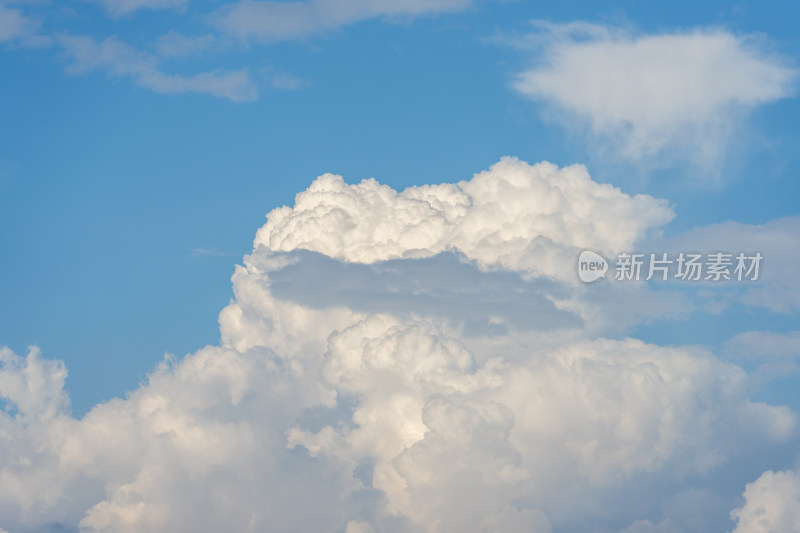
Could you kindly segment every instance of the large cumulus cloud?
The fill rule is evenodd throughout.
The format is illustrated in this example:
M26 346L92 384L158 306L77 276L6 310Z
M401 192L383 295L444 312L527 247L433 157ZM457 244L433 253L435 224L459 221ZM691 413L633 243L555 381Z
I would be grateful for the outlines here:
M560 168L506 159L468 181L395 191L372 180L351 186L332 174L319 177L291 206L273 210L255 238L254 250L233 273L234 300L220 313L221 342L179 359L168 357L136 391L95 407L81 419L72 418L64 391L65 367L32 351L24 356L1 350L0 391L6 407L0 415L0 526L12 531L80 530L89 531L499 531L704 531L725 530L745 484L791 456L797 440L797 419L791 409L750 401L750 378L742 369L699 347L660 347L629 338L604 338L594 326L604 321L574 276L575 252L585 246L611 251L629 248L673 216L666 203L647 196L632 196L592 181L583 167ZM755 495L738 513L740 528L759 499Z

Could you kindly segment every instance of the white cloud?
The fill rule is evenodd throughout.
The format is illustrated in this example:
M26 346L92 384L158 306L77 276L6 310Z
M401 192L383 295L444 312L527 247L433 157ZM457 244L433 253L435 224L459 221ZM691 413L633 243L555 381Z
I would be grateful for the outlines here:
M216 249L210 248L193 248L190 255L193 257L212 256L220 257L229 255L231 255L227 253Z
M650 245L653 249L667 251L690 251L706 253L721 251L733 254L744 252L751 255L760 252L763 258L760 266L759 279L755 282L732 284L730 292L714 291L728 298L719 302L720 307L741 304L765 308L780 313L792 313L800 308L800 278L797 274L798 252L800 248L800 216L791 216L770 221L764 224L744 224L730 221L696 228L663 241L653 241Z
M768 52L759 40L751 36L739 36L720 29L702 29L686 32L640 35L609 27L580 23L561 25L539 23L540 34L532 41L543 48L536 66L518 75L514 84L516 91L558 109L565 124L586 123L595 138L610 142L626 158L637 160L667 155L688 159L709 169L719 164L728 144L741 124L740 118L754 107L793 95L797 71L783 58Z
M645 195L629 196L612 186L593 183L585 167L576 165L561 169L549 163L531 165L513 158L505 158L470 180L457 183L414 187L398 192L371 179L350 186L339 176L328 174L320 177L304 192L297 196L294 208L283 207L270 212L268 223L258 231L255 242L277 252L304 248L346 261L367 263L397 258L428 257L444 251L456 250L486 268L501 268L529 274L542 274L566 281L575 281L575 274L564 265L572 265L579 248L592 247L607 252L629 248L649 231L664 225L674 214L665 201Z
M115 17L123 16L140 9L163 9L168 8L172 9L181 8L188 4L190 0L86 0L102 5L110 14Z
M680 530L673 526L670 520L663 521L656 524L648 520L644 520L636 522L621 532L622 533L679 533Z
M745 499L745 504L731 513L732 518L738 521L733 533L791 533L800 531L800 474L792 470L775 472L771 471L764 472L755 482L748 484L743 495Z
M83 74L98 70L120 77L131 77L138 85L163 94L171 94L187 92L197 92L235 101L252 101L257 99L258 93L247 71L217 71L201 73L188 78L183 76L166 74L159 69L158 61L139 52L112 36L100 42L86 36L61 35L58 39L70 61L66 69L69 74Z
M288 72L272 68L266 68L263 71L271 86L277 89L288 91L295 90L308 86L309 82L306 80L301 79Z
M800 356L800 330L786 333L776 333L765 331L749 331L738 334L726 343L726 353L735 357L762 358L792 358Z
M35 22L25 16L21 10L8 8L0 4L0 42L13 40L26 37L30 35L35 31L37 26Z
M172 30L158 38L156 45L156 49L159 57L168 58L182 58L196 55L218 44L218 38L211 34L191 37Z
M468 7L472 0L387 0L378 2L369 0L314 0L291 2L242 0L222 8L215 14L214 20L219 27L230 33L242 38L252 38L263 41L279 41L300 38L367 19L378 17L414 16L432 13L457 11Z
M735 361L751 365L755 363L755 370L751 372L754 384L759 388L776 379L785 379L800 375L800 332L777 333L766 331L748 331L736 335L725 344L723 354Z
M366 522L351 521L346 525L345 533L374 533L374 529Z
M541 532L588 529L646 531L693 531L724 530L737 496L729 484L744 483L766 469L764 450L791 450L798 441L798 420L792 410L749 401L749 376L740 368L698 348L663 348L632 339L600 339L571 322L565 334L555 326L525 328L524 319L537 320L537 312L564 318L545 295L579 290L561 271L571 270L573 257L560 269L537 249L568 250L589 238L610 246L631 242L672 215L664 203L649 197L634 197L592 182L582 167L559 168L507 159L468 181L395 191L370 180L352 186L329 174L318 179L289 207L274 210L232 278L235 299L219 314L221 341L178 360L169 356L141 386L124 397L96 406L80 420L69 415L64 365L41 359L35 349L26 358L0 350L0 394L7 408L0 412L0 521L12 530L37 529L49 523L89 531L139 532L186 531L456 531ZM688 489L716 493L728 506L702 529L687 515L663 516L666 501L679 499ZM506 329L473 328L477 316ZM599 216L611 208L614 218Z
M561 169L549 163L530 164L506 157L489 169L459 183L414 187L398 192L371 179L349 186L337 175L320 176L306 191L298 195L293 208L284 207L270 212L268 223L258 231L255 243L276 251L306 249L350 262L368 263L399 258L423 258L450 251L458 252L484 269L505 269L521 273L525 277L542 276L569 284L579 284L574 267L579 250L589 247L610 255L629 248L674 217L667 202L646 195L628 196L617 188L592 181L585 167L576 165ZM658 316L679 314L686 307L680 296L664 292L655 296L636 283L621 287L594 287L590 290L546 295L560 307L584 318L591 329L624 331L632 324Z

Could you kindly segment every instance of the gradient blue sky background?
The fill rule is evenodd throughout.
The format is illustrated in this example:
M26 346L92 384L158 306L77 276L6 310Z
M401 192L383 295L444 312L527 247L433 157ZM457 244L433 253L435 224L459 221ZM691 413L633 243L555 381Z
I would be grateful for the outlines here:
M460 0L0 0L0 533L236 531L622 533L797 533L800 521L800 112L799 2L545 2ZM576 259L584 248L613 257L620 252L760 252L764 259L758 281L580 282Z
M537 62L537 51L514 42L535 32L531 19L562 23L578 20L625 29L635 35L714 28L761 40L763 49L792 63L800 56L800 5L796 2L477 2L446 12L370 17L281 39L259 39L219 27L220 1L197 1L170 8L115 12L99 1L0 2L32 22L22 30L0 32L0 342L22 354L28 344L38 344L46 355L64 360L70 372L67 383L76 416L100 401L130 391L167 351L179 356L218 341L217 314L231 296L229 277L270 209L287 204L319 174L335 171L352 183L371 176L397 189L416 184L463 180L508 154L530 162L585 163L595 180L670 200L678 217L665 229L667 235L727 220L757 224L798 213L800 193L800 103L790 96L755 107L738 123L730 154L713 170L655 155L643 163L616 157L613 150L599 149L583 130L570 130L551 117L548 106L517 93L512 86L514 76ZM737 332L750 329L793 330L797 316L752 308L641 327L636 335L663 343L703 343L718 347ZM187 91L161 95L129 72L134 62L150 62L167 75L243 71L249 77L244 99ZM121 42L128 54L88 59L76 72L76 54L63 44L66 36ZM164 35L191 37L181 58L164 51Z

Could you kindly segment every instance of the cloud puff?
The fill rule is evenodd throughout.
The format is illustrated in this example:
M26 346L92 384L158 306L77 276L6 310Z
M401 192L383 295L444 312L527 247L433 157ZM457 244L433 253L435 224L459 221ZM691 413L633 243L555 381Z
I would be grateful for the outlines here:
M222 8L213 16L216 25L228 32L242 38L252 38L263 41L279 41L300 38L367 19L379 17L413 16L439 12L449 12L463 9L471 4L471 0L392 0L377 2L366 0L310 0L302 2L287 2L243 0Z
M541 33L532 42L543 48L536 66L519 74L512 86L522 94L555 107L569 124L578 120L587 124L594 137L611 142L627 158L637 160L663 154L679 155L709 168L719 162L738 125L738 118L754 107L792 95L798 72L784 59L767 51L755 37L735 35L720 28L650 35L638 35L610 27L581 23L558 25L538 23Z
M168 75L160 70L157 60L139 52L113 37L98 42L88 36L60 35L57 41L63 46L66 56L70 62L66 69L69 74L77 75L100 70L119 77L131 77L139 85L163 94L171 94L187 92L203 93L234 101L253 101L257 99L258 92L247 71L204 72L188 78L180 75Z
M733 533L790 533L800 530L800 475L795 471L789 470L776 472L768 471L761 475L755 482L748 484L744 492L745 504L731 513L732 518L738 521Z
M117 532L206 531L461 531L544 532L564 530L669 531L725 530L743 484L775 465L774 458L797 446L799 422L791 409L749 401L749 376L740 368L696 347L663 348L630 338L608 339L591 334L590 327L556 305L554 294L581 290L561 272L572 269L574 256L559 269L545 259L591 239L608 246L632 242L672 214L662 202L593 183L582 167L559 168L507 159L467 181L395 191L370 180L352 186L331 175L322 176L297 197L295 206L273 210L232 279L235 299L220 313L221 342L179 359L167 357L140 387L123 397L96 406L81 419L72 418L64 389L65 368L32 350L26 357L0 350L0 524L16 532L54 528ZM711 494L723 503L720 512L674 504L690 494Z

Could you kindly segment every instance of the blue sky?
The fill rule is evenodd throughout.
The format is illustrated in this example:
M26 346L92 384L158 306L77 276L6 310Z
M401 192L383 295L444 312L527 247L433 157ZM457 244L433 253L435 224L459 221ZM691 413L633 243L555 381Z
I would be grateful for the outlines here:
M573 3L481 2L453 13L375 17L281 42L264 44L218 31L211 22L221 2L194 3L179 8L141 9L116 17L94 2L33 2L9 5L39 24L36 34L48 38L65 33L101 41L112 37L141 54L151 55L165 35L207 38L190 57L161 60L164 73L188 76L207 71L247 71L257 94L253 101L237 102L204 94L159 94L105 68L83 74L66 73L73 61L60 45L6 40L0 55L3 83L0 171L2 234L3 342L19 351L31 343L68 362L73 406L80 412L133 386L166 351L181 355L217 339L216 313L229 300L229 268L248 250L253 232L269 209L286 204L318 174L335 171L353 182L371 176L394 187L466 178L507 154L531 161L587 164L595 179L672 200L679 215L667 232L728 220L757 223L798 213L797 100L786 99L757 108L741 127L747 153L725 168L722 185L695 187L699 170L680 166L648 172L626 162L608 162L575 133L543 120L541 109L511 89L512 76L536 59L509 41L532 32L531 19L564 22L578 20L629 27L643 33L713 26L765 39L770 50L795 58L800 48L793 22L800 9L794 2L752 3ZM192 254L195 249L213 250L211 254Z
M321 173L341 174L350 185L371 177L399 192L409 186L467 181L505 156L563 166L583 163L594 181L619 187L625 194L665 198L675 215L667 224L651 224L641 246L765 247L765 266L778 265L760 295L705 287L667 286L686 299L684 315L664 303L664 314L601 331L610 339L639 338L660 346L703 345L725 361L735 361L765 388L753 384L751 399L800 410L794 359L784 355L778 369L741 355L753 346L794 343L800 291L793 276L800 183L800 104L797 95L800 5L796 2L538 2L481 0L362 2L242 2L173 0L0 0L0 333L0 343L19 355L35 344L47 358L63 361L69 373L65 387L77 420L98 404L137 389L168 352L180 357L222 343L218 314L232 301L231 277L271 209L290 205ZM675 88L642 89L642 104L613 98L640 81L661 75ZM649 53L649 47L665 56L685 45L688 55L678 64ZM661 287L648 297L661 310ZM755 331L784 337L735 336ZM350 262L349 248L333 259ZM480 264L483 255L460 250ZM601 62L584 61L596 52ZM644 73L652 61L657 73Z

